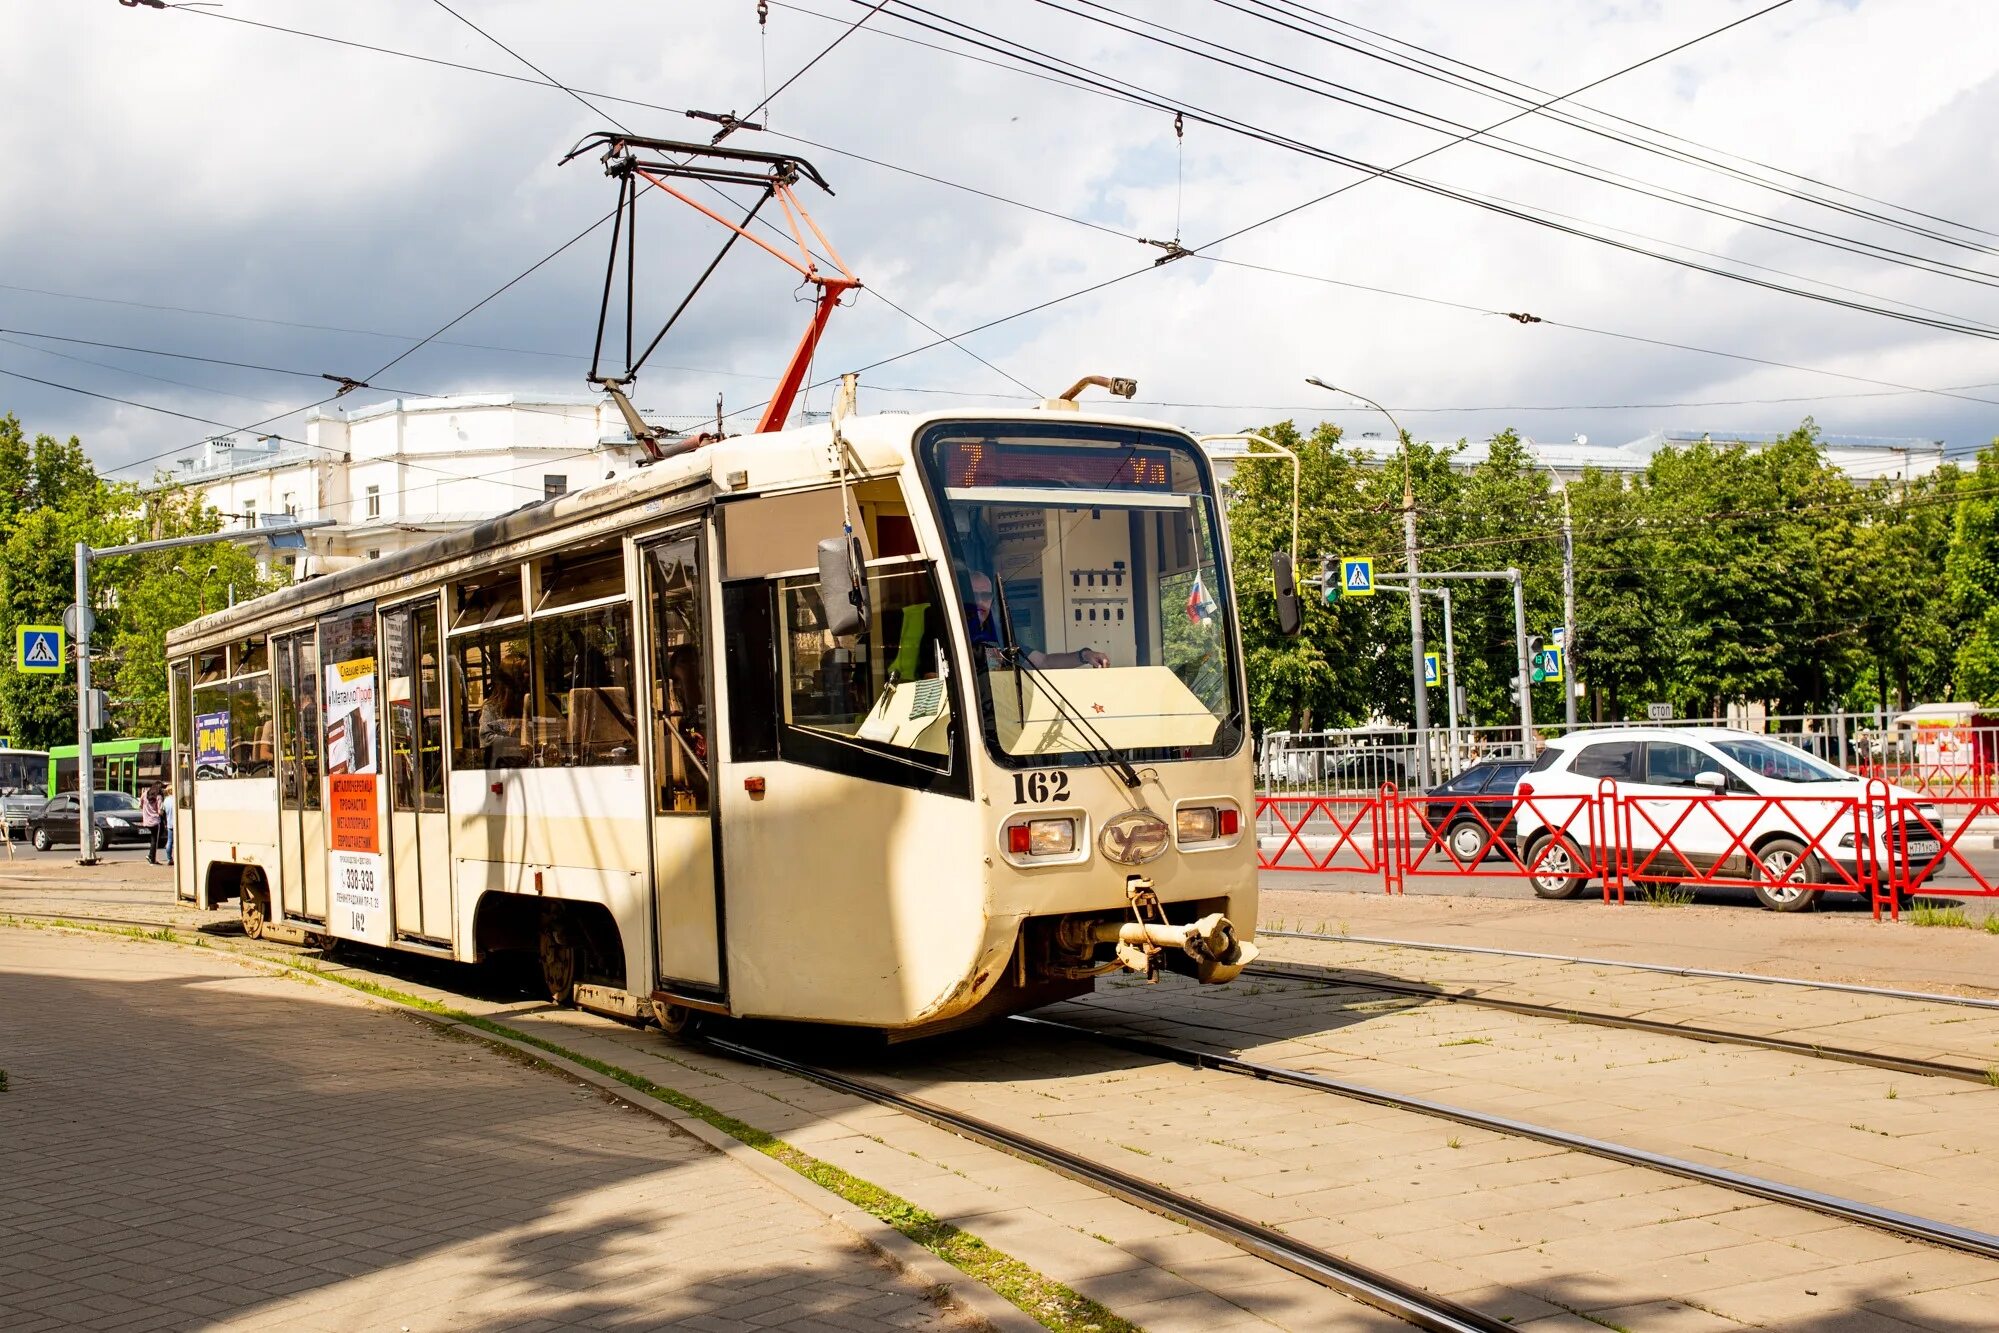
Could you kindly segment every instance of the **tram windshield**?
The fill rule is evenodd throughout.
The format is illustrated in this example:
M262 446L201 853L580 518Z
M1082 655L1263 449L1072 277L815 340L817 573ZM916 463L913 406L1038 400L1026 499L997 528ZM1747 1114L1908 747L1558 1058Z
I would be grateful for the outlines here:
M1128 428L1052 423L952 423L931 429L919 451L943 521L989 748L1008 766L1213 757L1233 752L1240 740L1240 712L1229 593L1215 502L1196 448L1182 437Z

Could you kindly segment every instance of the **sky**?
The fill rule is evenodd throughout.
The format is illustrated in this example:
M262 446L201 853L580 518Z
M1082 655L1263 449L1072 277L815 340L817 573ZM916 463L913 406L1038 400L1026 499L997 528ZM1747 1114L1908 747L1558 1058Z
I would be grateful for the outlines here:
M164 10L101 0L0 0L0 158L8 167L0 235L0 405L33 432L79 436L101 468L138 479L228 427L303 438L301 408L333 391L323 373L366 381L342 405L451 392L584 393L609 236L614 193L593 155L557 165L583 135L616 125L663 139L705 139L715 126L684 111L745 112L797 74L733 145L804 156L834 188L799 195L865 289L835 315L812 368L818 380L860 368L863 411L1021 405L1092 373L1136 378L1138 411L1203 432L1332 419L1355 431L1384 429L1373 408L1304 384L1313 376L1384 403L1419 438L1482 438L1509 427L1539 440L1615 444L1657 429L1783 431L1810 415L1828 433L1929 438L1969 451L1999 435L1998 73L1989 58L1990 4L1965 0L1749 0L980 0L772 0L761 29L754 0L342 0L244 0ZM794 271L739 244L642 372L635 397L647 411L695 417L723 404L746 429L804 329L810 308ZM640 338L678 302L725 233L685 205L654 195L640 204ZM1458 143L1524 109L1482 90L1511 89L1539 104L1740 20L1738 25L1581 93L1573 104L1597 133L1535 113ZM1522 220L1519 213L1716 269L1871 307L1862 311L1715 275ZM1013 43L1110 86L1092 91L995 53ZM1340 193L1212 246L1211 242L1343 187ZM1157 266L1160 239L1198 252ZM1437 148L1398 178L1370 173ZM1938 329L1881 311L1978 328Z

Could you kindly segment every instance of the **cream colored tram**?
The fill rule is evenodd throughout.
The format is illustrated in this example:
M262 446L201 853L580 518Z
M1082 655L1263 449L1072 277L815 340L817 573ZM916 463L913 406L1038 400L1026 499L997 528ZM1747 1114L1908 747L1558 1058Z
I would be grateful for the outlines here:
M1251 957L1257 881L1245 690L1219 502L1207 458L1184 431L1143 421L1047 410L859 417L776 434L731 438L409 550L215 613L170 635L178 895L207 909L235 898L251 931L269 926L470 962L510 951L536 963L552 997L676 1029L703 1012L860 1025L907 1036L1086 992L1105 971L1170 969L1225 982Z

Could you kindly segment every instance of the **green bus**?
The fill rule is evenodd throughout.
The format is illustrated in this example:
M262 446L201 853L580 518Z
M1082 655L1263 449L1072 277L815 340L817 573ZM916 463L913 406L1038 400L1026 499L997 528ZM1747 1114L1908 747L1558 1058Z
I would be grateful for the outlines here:
M167 776L168 739L159 737L96 741L92 742L93 791L119 791L136 797L153 782L166 782ZM48 751L46 794L51 797L78 789L78 746L54 746Z

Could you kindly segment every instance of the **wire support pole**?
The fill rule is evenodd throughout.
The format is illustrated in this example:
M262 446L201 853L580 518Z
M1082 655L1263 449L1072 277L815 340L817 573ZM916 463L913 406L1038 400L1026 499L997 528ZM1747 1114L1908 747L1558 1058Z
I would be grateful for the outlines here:
M1535 753L1535 732L1531 689L1532 679L1524 601L1524 582L1521 571L1516 567L1510 567L1505 571L1512 588L1516 637L1516 649L1523 757L1531 760Z
M1422 789L1430 786L1432 767L1430 760L1428 691L1413 483L1413 463L1410 438L1388 410L1370 398L1347 388L1336 388L1316 378L1307 378L1308 384L1355 398L1381 413L1396 431L1401 446L1404 465L1402 508L1411 634L1412 706L1414 728L1419 740L1416 753L1418 784Z
M79 848L78 865L96 866L92 743L93 721L91 703L90 649L92 629L89 592L89 568L92 552L87 542L78 541L75 547L74 596L77 609L74 642L76 657L78 772L78 820Z

